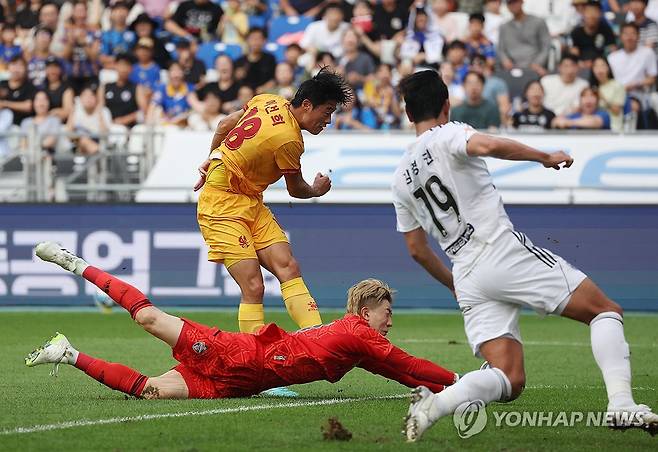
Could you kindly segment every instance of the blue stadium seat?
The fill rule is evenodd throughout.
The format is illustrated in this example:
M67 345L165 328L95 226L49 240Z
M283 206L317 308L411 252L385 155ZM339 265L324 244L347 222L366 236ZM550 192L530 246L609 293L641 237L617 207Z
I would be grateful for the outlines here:
M285 51L288 46L280 45L274 42L268 42L265 46L265 50L275 56L277 63L284 61L285 57Z
M216 58L221 55L228 55L233 61L242 55L242 50L239 45L231 44L226 44L216 41L211 41L199 45L197 52L196 57L203 62L207 69L214 68Z
M280 16L273 19L270 24L268 40L275 43L282 35L289 33L294 33L302 31L314 20L304 16Z

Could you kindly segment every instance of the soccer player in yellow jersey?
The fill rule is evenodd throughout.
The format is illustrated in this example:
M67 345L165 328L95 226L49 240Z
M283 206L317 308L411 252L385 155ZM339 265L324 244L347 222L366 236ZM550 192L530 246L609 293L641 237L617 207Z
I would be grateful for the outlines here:
M318 173L312 185L306 183L301 174L300 158L304 150L302 130L318 135L329 122L338 104L346 104L352 101L353 93L342 77L324 67L316 76L303 82L290 102L277 95L257 95L241 110L231 114L219 123L212 142L210 156L199 168L201 176L194 189L204 188L199 197L197 216L201 232L209 248L209 261L223 263L242 291L238 316L240 332L254 332L264 324L263 298L264 288L260 265L274 274L280 282L283 300L292 319L302 328L321 324L321 319L315 302L302 279L298 263L293 256L287 238L271 212L263 203L263 193L269 185L284 177L289 195L303 199L322 196L329 191L331 184L329 177Z

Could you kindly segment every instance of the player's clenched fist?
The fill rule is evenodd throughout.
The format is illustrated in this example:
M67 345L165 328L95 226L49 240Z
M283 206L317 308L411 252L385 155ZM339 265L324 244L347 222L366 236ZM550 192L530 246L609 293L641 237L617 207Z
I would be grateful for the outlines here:
M322 196L330 190L331 186L331 182L330 177L321 173L317 173L314 180L313 184L313 188L316 194L314 195L317 197Z
M541 163L547 168L553 168L559 170L561 167L568 168L573 164L574 159L563 151L560 151L548 154L547 153L547 158Z

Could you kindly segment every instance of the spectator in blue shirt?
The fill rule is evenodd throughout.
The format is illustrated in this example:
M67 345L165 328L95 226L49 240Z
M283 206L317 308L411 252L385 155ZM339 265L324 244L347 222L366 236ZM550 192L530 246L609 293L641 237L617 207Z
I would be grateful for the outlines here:
M469 32L466 41L466 46L468 57L471 61L477 55L481 55L485 57L489 67L493 68L495 64L495 60L496 56L495 47L491 41L484 35L484 28L485 18L483 14L479 13L470 14L469 23Z
M137 59L137 63L133 65L132 71L130 75L130 81L138 85L141 85L153 91L160 81L160 66L153 61L153 40L148 37L143 37L139 39L135 48L135 55Z
M467 60L467 51L466 46L463 41L456 40L444 47L445 51L446 60L453 65L455 73L455 82L459 84L463 83L466 75L469 71L469 66Z
M185 82L183 68L178 62L172 62L169 67L168 72L168 83L162 83L157 86L154 92L148 120L152 123L165 125L168 124L172 125L185 126L191 108L189 101L190 94L194 92L194 86Z
M113 66L116 55L130 52L134 45L136 40L134 32L128 29L127 24L127 18L129 11L128 5L122 1L118 1L112 5L110 15L111 29L102 33L101 40L101 55L100 57L103 67L108 68Z
M568 115L556 117L553 121L553 127L561 129L610 129L610 117L608 112L599 108L599 95L597 90L588 86L580 93L580 102L578 111Z
M2 25L2 31L0 37L0 70L6 70L10 61L15 57L21 55L22 51L20 46L14 44L17 35L16 33L15 24L7 22Z

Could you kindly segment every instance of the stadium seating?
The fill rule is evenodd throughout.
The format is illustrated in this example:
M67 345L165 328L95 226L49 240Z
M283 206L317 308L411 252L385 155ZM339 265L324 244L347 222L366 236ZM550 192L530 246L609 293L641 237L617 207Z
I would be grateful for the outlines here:
M207 69L214 68L215 61L219 55L227 55L234 61L242 55L242 49L239 45L231 44L225 44L218 41L210 41L212 42L207 42L200 45L197 51L196 57L203 62Z

